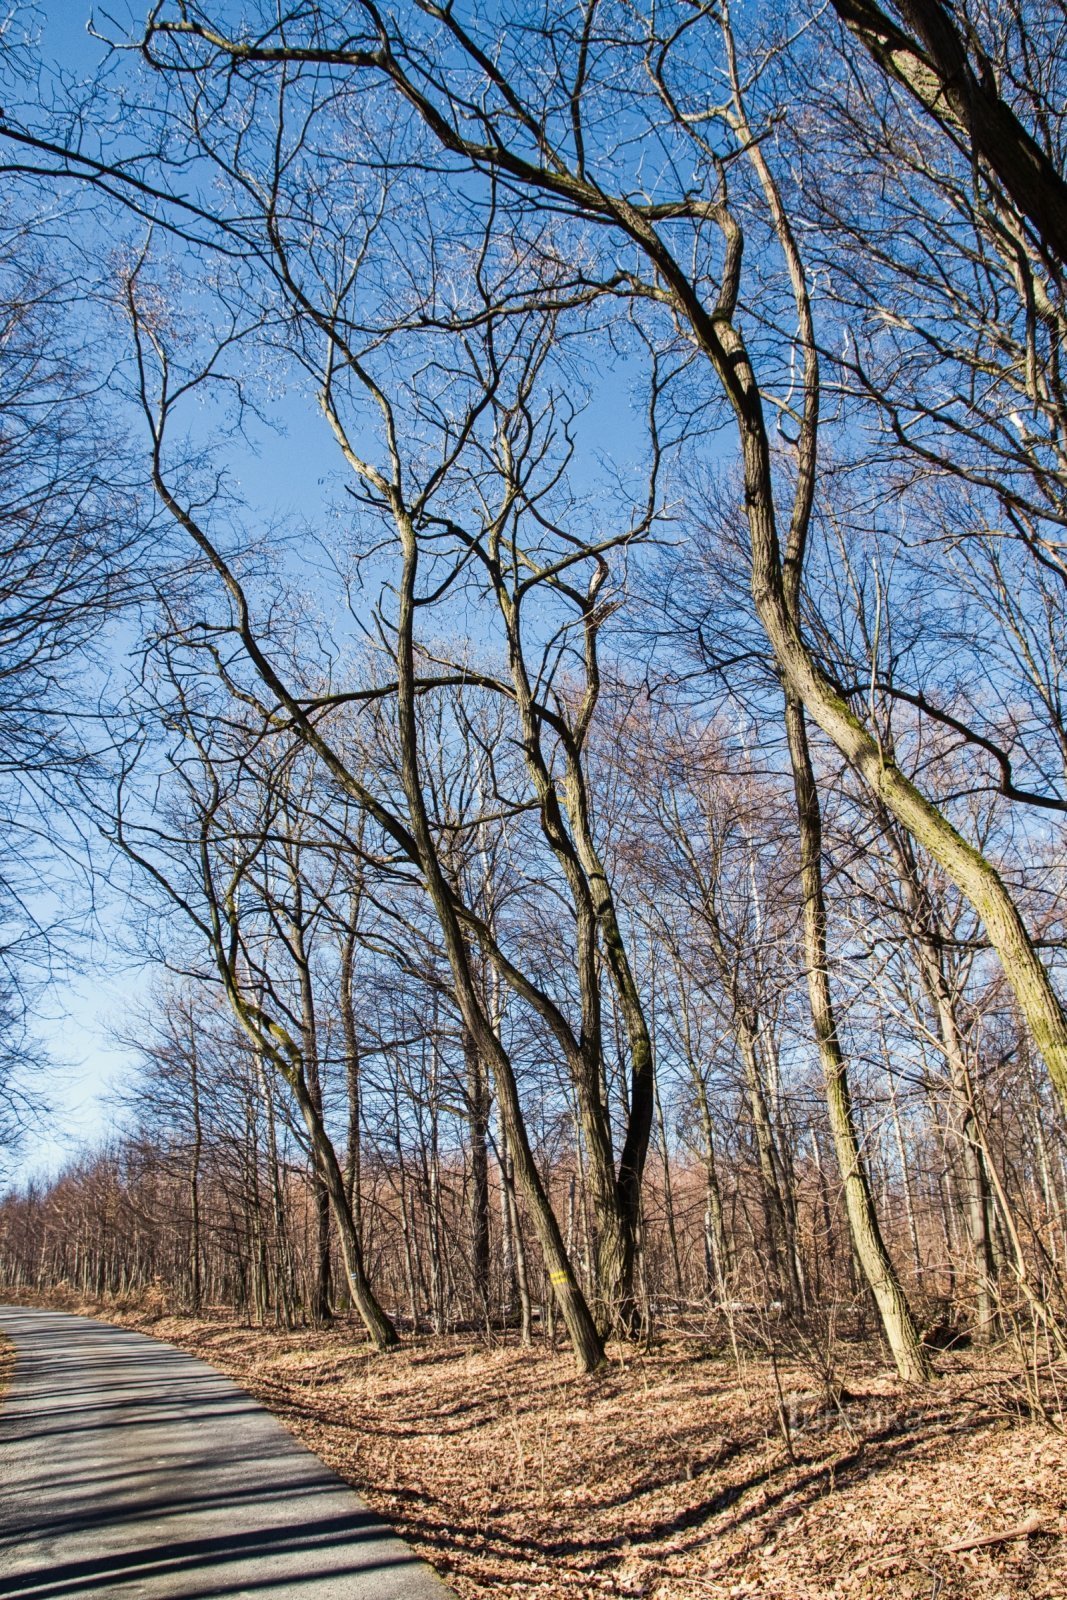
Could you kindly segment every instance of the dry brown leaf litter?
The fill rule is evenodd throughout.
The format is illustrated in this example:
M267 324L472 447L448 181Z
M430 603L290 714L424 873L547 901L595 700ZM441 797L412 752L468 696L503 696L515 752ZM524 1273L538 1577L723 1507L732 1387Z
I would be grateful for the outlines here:
M1067 1600L1067 1449L1061 1435L1010 1414L1011 1376L988 1362L944 1358L942 1377L923 1395L906 1391L874 1363L854 1363L839 1412L812 1392L810 1374L780 1367L792 1427L790 1461L768 1366L751 1360L740 1375L732 1360L670 1342L646 1352L618 1349L603 1375L576 1378L563 1351L487 1350L461 1337L423 1339L387 1356L369 1355L352 1327L294 1332L111 1311L111 1317L171 1341L232 1376L353 1485L463 1596L510 1595L527 1600L722 1600L743 1595L773 1600ZM1010 1530L1031 1518L1041 1530L1003 1543L947 1553L952 1542Z
M14 1370L15 1356L14 1347L11 1342L4 1334L0 1332L0 1397L1 1399L10 1381Z

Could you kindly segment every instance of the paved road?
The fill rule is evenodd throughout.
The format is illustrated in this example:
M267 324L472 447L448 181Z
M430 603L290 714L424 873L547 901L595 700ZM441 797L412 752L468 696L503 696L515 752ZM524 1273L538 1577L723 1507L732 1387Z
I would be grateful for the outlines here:
M452 1592L364 1507L359 1498L242 1391L205 1364L157 1340L63 1313L0 1307L0 1330L12 1339L18 1355L13 1383L0 1405L0 1596L49 1597L203 1597L276 1596L298 1600L446 1600Z

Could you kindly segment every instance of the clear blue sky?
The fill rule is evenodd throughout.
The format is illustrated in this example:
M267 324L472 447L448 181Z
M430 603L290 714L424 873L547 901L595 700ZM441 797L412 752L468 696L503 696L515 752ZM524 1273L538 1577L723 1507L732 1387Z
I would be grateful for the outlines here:
M120 957L109 931L120 927L124 909L113 901L105 903L96 934L84 951L81 975L53 988L41 1033L59 1069L49 1087L56 1114L28 1139L21 1176L52 1171L70 1155L104 1137L115 1121L113 1087L132 1066L129 1052L113 1042L129 1023L147 987L147 974ZM231 453L228 465L252 513L276 524L294 521L323 503L322 483L338 474L340 460L333 439L311 396L306 390L277 399L271 419L278 432L262 431L259 452ZM91 78L106 53L86 32L89 0L52 0L39 11L42 60L71 78ZM586 415L585 427L611 443L613 455L625 446L625 420L620 415L617 390L612 387ZM143 5L126 0L113 0L106 8L111 18L109 33L129 22L132 31L143 17ZM103 9L96 10L103 29Z
M122 906L113 902L104 905L99 928L80 953L81 972L53 985L45 1001L38 1031L57 1067L45 1088L55 1113L33 1129L25 1144L23 1160L15 1172L15 1181L52 1172L77 1152L98 1143L116 1123L115 1089L132 1065L131 1051L115 1043L147 991L148 974L120 958L111 935L122 918ZM319 498L321 480L337 470L337 455L327 429L307 395L292 402L281 400L276 407L277 436L265 434L259 452L233 458L230 465L247 502L262 516L280 520ZM37 20L42 60L77 78L92 77L103 57L102 47L85 31L90 11L88 0L48 0L47 5L22 13ZM118 1L106 8L117 23L142 17L144 9Z

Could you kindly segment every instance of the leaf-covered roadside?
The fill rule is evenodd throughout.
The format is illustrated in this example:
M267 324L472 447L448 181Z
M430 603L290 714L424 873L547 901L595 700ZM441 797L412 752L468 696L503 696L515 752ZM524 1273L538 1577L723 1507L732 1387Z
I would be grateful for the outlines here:
M773 1375L766 1361L734 1359L674 1340L644 1352L616 1347L608 1370L595 1378L574 1379L564 1357L512 1346L488 1350L465 1338L426 1338L386 1357L367 1354L353 1328L287 1331L177 1318L118 1317L201 1357L233 1377L354 1486L469 1600L492 1593L555 1600L578 1596L686 1600L758 1595L764 1600L884 1600L1001 1600L1008 1595L1053 1600L1067 1595L1067 1449L1062 1435L1013 1415L1016 1390L1009 1368L967 1357L941 1357L942 1376L927 1395L906 1391L871 1359L854 1362L837 1408L813 1390L810 1373L779 1365L788 1430L783 1430ZM1009 1529L1039 1518L1040 1532L952 1554L948 1544Z
M0 1403L11 1381L15 1363L15 1356L14 1347L9 1339L4 1335L0 1333Z

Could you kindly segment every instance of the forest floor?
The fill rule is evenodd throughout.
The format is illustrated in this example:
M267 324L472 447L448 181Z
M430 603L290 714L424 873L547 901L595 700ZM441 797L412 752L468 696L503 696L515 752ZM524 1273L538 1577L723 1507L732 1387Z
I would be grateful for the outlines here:
M802 1364L726 1354L690 1340L664 1340L647 1348L613 1347L611 1364L597 1377L574 1377L565 1352L503 1345L491 1350L469 1337L421 1337L390 1356L368 1354L353 1326L293 1331L71 1303L67 1306L164 1338L232 1377L353 1486L468 1600L494 1594L537 1600L716 1600L749 1595L771 1600L1061 1600L1067 1597L1067 1441L1060 1431L1022 1416L1019 1370L997 1356L941 1355L937 1380L921 1393L906 1389L872 1356L852 1348L838 1370L836 1403Z

